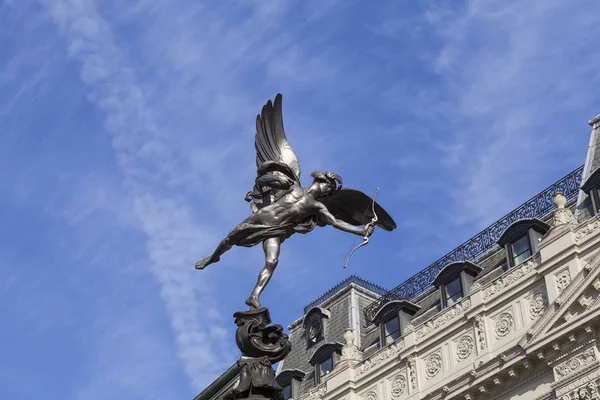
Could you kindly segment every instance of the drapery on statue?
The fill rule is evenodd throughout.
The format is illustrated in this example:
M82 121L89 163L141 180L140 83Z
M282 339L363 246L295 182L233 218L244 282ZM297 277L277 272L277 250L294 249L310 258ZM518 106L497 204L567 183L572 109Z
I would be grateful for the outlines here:
M255 309L260 308L259 297L268 283L277 265L281 243L293 234L310 232L317 226L330 225L338 229L368 238L373 232L374 224L389 232L396 228L396 224L386 211L365 194L359 191L342 187L342 178L334 172L312 172L313 182L309 187L303 188L300 183L300 169L297 157L288 142L284 130L282 116L282 96L278 93L273 104L270 99L256 118L256 134L255 139L257 176L253 190L247 193L246 199L250 204L253 214L238 225L219 244L212 255L196 263L196 269L204 269L208 265L219 261L221 256L235 245L247 247L252 247L262 242L265 255L265 265L259 275L257 283L246 304Z

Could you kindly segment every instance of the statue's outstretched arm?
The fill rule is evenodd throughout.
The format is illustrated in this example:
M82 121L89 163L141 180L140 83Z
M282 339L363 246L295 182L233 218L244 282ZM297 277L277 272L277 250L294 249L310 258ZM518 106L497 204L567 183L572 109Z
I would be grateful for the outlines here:
M367 233L368 229L364 227L358 227L350 224L344 221L336 219L328 210L322 203L318 203L318 209L317 213L322 220L328 224L340 230L351 233L361 236L369 236L372 231Z

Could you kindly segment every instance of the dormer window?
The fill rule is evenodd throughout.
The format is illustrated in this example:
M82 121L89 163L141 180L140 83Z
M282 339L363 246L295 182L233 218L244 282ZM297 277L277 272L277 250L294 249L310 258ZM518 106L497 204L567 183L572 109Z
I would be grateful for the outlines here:
M322 382L322 378L333 370L334 366L334 362L333 355L332 355L327 358L318 364L318 369L317 367L318 374L318 378L316 383L318 384Z
M420 308L420 306L405 300L395 300L387 303L377 312L373 318L373 323L379 325L380 335L380 341L379 346L380 348L388 345L392 343L402 336L405 328L410 324L410 320Z
M440 291L441 305L443 309L454 305L468 295L474 279L482 270L482 268L468 261L450 263L444 267L438 274L432 283Z
M300 391L300 385L305 376L305 373L297 369L285 369L278 374L276 378L277 383L283 388L283 400L296 399L299 397Z
M522 219L513 223L506 229L497 242L500 246L504 247L507 255L508 267L513 267L521 264L537 252L537 244L541 238L550 230L550 225L536 218Z
M307 343L307 347L311 347L320 341L325 338L326 324L330 314L328 311L320 307L315 307L306 314L303 322Z
M342 344L337 342L325 342L317 348L309 360L309 362L315 369L314 377L315 379L315 386L323 382L323 378L333 370L340 357L341 353Z
M445 293L445 303L448 307L453 305L462 299L464 295L463 293L461 281L460 277L457 277L445 285L444 291Z
M513 265L518 265L520 264L532 255L531 246L529 240L529 235L524 235L511 244L513 260Z
M384 337L383 341L384 345L388 345L392 343L398 339L401 335L400 330L400 323L399 316L397 315L383 323L383 328L384 332L383 333Z

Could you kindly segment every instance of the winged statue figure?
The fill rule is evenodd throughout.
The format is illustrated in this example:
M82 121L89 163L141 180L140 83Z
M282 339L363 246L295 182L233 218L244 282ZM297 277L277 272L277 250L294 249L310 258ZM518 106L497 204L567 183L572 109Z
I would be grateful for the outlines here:
M278 262L281 244L294 233L309 233L317 226L330 225L340 230L364 237L366 241L372 235L375 225L387 231L391 231L396 228L396 224L387 212L372 199L361 191L342 187L342 176L330 171L310 173L313 180L312 185L302 188L300 181L300 166L297 158L286 137L282 116L282 95L278 93L273 103L269 99L256 119L256 134L255 138L257 177L252 191L248 192L245 199L250 203L252 214L238 225L221 241L212 254L196 263L196 269L200 270L219 261L221 256L235 245L249 247L262 243L265 256L265 265L259 274L257 284L246 302L252 309L260 308L259 297L270 280Z

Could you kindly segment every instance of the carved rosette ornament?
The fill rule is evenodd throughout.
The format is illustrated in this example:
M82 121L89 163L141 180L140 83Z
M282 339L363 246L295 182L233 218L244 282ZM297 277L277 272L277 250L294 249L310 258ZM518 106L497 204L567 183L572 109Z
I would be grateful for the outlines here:
M456 350L456 354L458 358L462 360L468 358L472 354L474 347L474 342L471 336L466 335L460 338L457 343Z
M275 379L275 373L271 364L283 360L291 350L291 344L281 325L266 326L272 322L267 308L260 308L234 314L235 322L238 327L236 331L236 342L243 355L237 363L239 370L239 384L224 396L224 400L231 400L264 397L272 399L280 398L282 394L282 389Z
M533 296L529 303L529 310L530 314L534 319L540 316L546 311L547 305L547 300L543 293L538 293Z
M404 392L407 384L406 379L403 375L397 375L392 378L391 385L391 390L390 392L392 397L396 398L401 396Z
M438 354L433 354L427 358L425 364L425 372L427 377L432 378L436 376L440 372L442 368L442 357Z
M501 313L495 321L495 332L498 337L504 337L508 335L511 331L514 325L514 321L512 315L508 313Z

